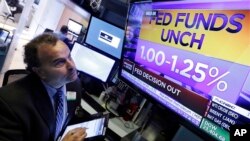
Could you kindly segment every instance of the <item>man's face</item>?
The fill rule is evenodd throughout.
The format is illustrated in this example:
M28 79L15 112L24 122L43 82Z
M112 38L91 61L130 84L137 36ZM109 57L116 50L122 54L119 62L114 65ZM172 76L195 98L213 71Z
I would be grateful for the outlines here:
M69 49L62 41L58 40L55 46L45 46L38 48L38 57L41 63L40 67L36 68L35 71L40 77L43 80L50 85L56 88L58 88L62 86L67 83L71 82L77 79L77 73L74 62L73 61L70 55L70 51Z

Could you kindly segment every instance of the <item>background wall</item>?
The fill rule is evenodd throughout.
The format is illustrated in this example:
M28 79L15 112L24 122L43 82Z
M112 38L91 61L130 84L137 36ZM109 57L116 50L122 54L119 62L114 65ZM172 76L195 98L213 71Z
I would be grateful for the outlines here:
M47 28L54 30L56 29L65 7L65 5L61 2L57 0L42 0L40 2L32 19L31 25L29 30L31 35L32 33L36 35L41 33Z
M88 25L89 17L84 17L81 15L80 15L73 10L67 6L66 6L63 11L62 15L57 26L56 30L59 30L60 29L62 25L67 25L69 19L73 19L75 21L79 22L79 23L83 24L84 27L87 27Z

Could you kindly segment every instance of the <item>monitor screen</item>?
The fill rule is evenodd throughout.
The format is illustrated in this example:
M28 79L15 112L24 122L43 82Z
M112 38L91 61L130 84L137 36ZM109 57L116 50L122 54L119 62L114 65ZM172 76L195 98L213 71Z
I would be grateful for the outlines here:
M0 43L2 43L6 42L7 39L9 34L9 31L8 31L4 29L0 28Z
M85 73L102 81L105 82L107 81L114 66L115 62L116 61L91 49L84 45L78 44L80 43L75 42L72 49L71 54L72 59L74 60L77 70L78 70Z
M188 2L184 1L166 2L131 3L130 6L126 30L126 37L124 44L119 74L119 78L123 80L129 85L140 92L155 103L173 111L181 118L180 122L205 139L210 138L214 140L229 141L230 137L230 131L233 132L235 125L243 126L250 122L250 61L249 57L250 51L250 1L246 0L214 1L207 2L196 1Z
M81 26L83 25L71 19L69 19L68 22L67 26L68 26L69 31L75 34L79 35L83 26Z
M89 24L87 33L86 40L85 42L90 45L97 48L98 49L119 59L120 59L121 55L123 41L124 35L124 30L117 27L107 22L92 16L92 17Z
M34 0L34 3L38 5L39 5L40 0Z

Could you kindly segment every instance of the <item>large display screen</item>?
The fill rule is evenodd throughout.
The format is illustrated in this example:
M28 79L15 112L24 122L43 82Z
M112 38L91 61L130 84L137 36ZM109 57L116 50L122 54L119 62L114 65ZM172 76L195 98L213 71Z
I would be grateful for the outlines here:
M80 43L75 42L71 51L71 56L75 63L77 70L78 70L87 74L104 82L106 82L107 81L114 66L115 62L116 61L91 49L84 45L78 44Z
M92 16L89 24L85 42L90 45L97 48L98 49L119 59L120 59L122 50L122 46L124 38L124 30L113 25L107 22Z
M126 29L126 36L122 54L121 69L119 73L120 78L152 100L177 113L186 124L208 137L218 140L225 141L230 141L230 128L236 125L242 125L250 123L250 61L249 57L250 51L250 1L246 0L238 0L222 1L218 0L212 2L196 1L198 2L190 1L134 3L130 4L128 19Z

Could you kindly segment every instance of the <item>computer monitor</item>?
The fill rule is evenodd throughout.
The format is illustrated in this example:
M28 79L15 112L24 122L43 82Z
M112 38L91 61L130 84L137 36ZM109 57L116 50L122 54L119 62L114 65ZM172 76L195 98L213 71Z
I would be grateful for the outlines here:
M34 2L37 6L38 4L39 6L40 0L34 0Z
M75 21L71 19L69 19L67 25L70 33L71 32L74 34L79 35L82 29L83 25L78 22Z
M155 104L172 110L179 118L176 119L183 125L201 137L205 140L212 140L229 141L231 133L237 133L236 128L239 127L249 126L250 120L250 61L249 57L250 51L250 0L194 0L190 1L154 2L138 2L130 3L130 7L126 25L127 33L135 35L131 38L126 38L123 49L120 69L118 77Z
M103 82L109 81L108 80L109 78L112 70L115 64L115 60L112 59L102 54L97 52L94 50L90 48L85 45L80 44L77 42L75 42L72 49L71 54L71 56L75 63L77 70L89 75L102 81Z
M93 16L92 15L88 28L85 42L90 45L110 55L119 59L120 59L122 50L122 47L124 35L124 30L109 23Z
M1 39L0 43L5 43L8 38L10 32L4 29L0 28L0 41Z

